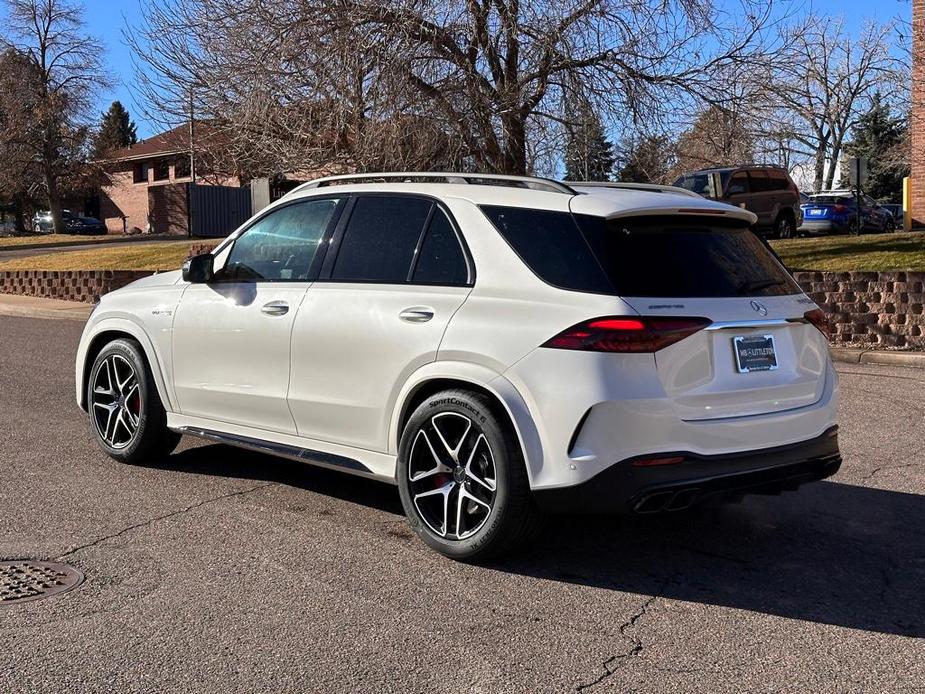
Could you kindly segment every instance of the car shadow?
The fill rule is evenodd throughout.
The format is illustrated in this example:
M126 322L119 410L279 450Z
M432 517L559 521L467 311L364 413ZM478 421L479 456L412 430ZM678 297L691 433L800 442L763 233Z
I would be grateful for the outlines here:
M747 497L743 504L702 508L684 513L645 517L591 516L551 516L538 542L510 557L484 564L487 569L528 577L732 608L788 618L896 635L925 638L925 496L824 481L778 497ZM399 515L402 511L396 490L389 485L218 444L187 449L170 457L162 467L182 472L272 481Z

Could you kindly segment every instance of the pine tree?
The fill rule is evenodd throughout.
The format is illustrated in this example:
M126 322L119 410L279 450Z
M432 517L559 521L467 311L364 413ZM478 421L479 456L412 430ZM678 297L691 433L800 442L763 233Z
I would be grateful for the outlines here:
M845 152L848 157L865 157L868 161L868 169L867 181L863 188L864 192L876 199L898 203L902 201L902 179L909 175L907 125L905 118L893 116L889 104L885 102L877 92L873 97L870 109L859 120L852 132L854 140L845 146ZM842 180L848 182L848 171L842 170Z
M99 129L93 144L93 159L103 159L109 151L135 144L137 141L136 124L131 120L128 112L119 101L114 101L107 112L102 115Z
M615 161L612 143L607 139L602 121L586 101L580 100L576 103L568 104L566 110L569 123L565 155L565 180L605 181L610 180Z
M618 159L617 180L626 182L647 183L670 183L671 172L676 160L675 145L667 136L659 135L645 135L639 138L631 138L621 142L621 153Z

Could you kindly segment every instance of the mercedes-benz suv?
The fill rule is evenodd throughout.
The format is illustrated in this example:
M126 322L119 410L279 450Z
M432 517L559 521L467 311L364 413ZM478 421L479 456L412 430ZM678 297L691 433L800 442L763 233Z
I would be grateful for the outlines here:
M127 463L164 460L186 433L396 484L411 526L427 544L450 557L473 560L510 550L535 533L546 511L669 513L712 499L736 499L749 492L774 493L832 475L840 466L836 421L837 378L829 359L824 316L752 232L753 213L680 193L561 184L544 179L442 173L331 177L305 184L254 216L208 255L195 256L179 271L153 275L102 297L85 327L76 360L76 396L103 451Z

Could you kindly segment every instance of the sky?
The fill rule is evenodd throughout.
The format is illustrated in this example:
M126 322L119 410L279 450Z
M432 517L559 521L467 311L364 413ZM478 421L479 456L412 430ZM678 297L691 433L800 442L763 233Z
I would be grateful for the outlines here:
M143 120L129 87L133 79L133 67L131 51L125 44L123 33L126 26L137 25L140 21L142 0L84 0L85 17L88 33L102 41L106 51L104 62L113 79L109 89L99 95L99 112L105 111L113 100L120 100L137 122L139 138L143 139L157 133L158 125ZM844 15L849 27L858 30L866 19L873 18L879 21L887 21L898 16L908 20L911 13L911 0L807 0L798 6L821 14Z

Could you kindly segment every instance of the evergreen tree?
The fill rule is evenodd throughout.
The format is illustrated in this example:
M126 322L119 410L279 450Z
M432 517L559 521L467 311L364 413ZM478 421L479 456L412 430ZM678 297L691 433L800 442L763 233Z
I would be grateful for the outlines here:
M898 203L902 201L902 179L909 175L907 124L904 118L893 116L890 106L877 92L872 100L870 109L859 119L852 132L853 141L846 145L845 150L848 157L865 157L868 161L868 176L863 191L878 200ZM843 167L842 178L846 186L849 179L848 170Z
M575 103L567 104L566 112L569 123L565 155L565 180L610 181L615 160L612 143L607 139L601 119L593 110L590 104L583 99Z
M626 182L647 183L670 183L671 173L676 158L675 145L667 136L659 135L646 135L639 138L633 138L620 143L622 152L618 159L617 180Z
M114 101L107 112L102 115L99 129L93 144L93 159L103 159L109 151L135 144L137 141L136 124L131 120L128 112L119 101Z

